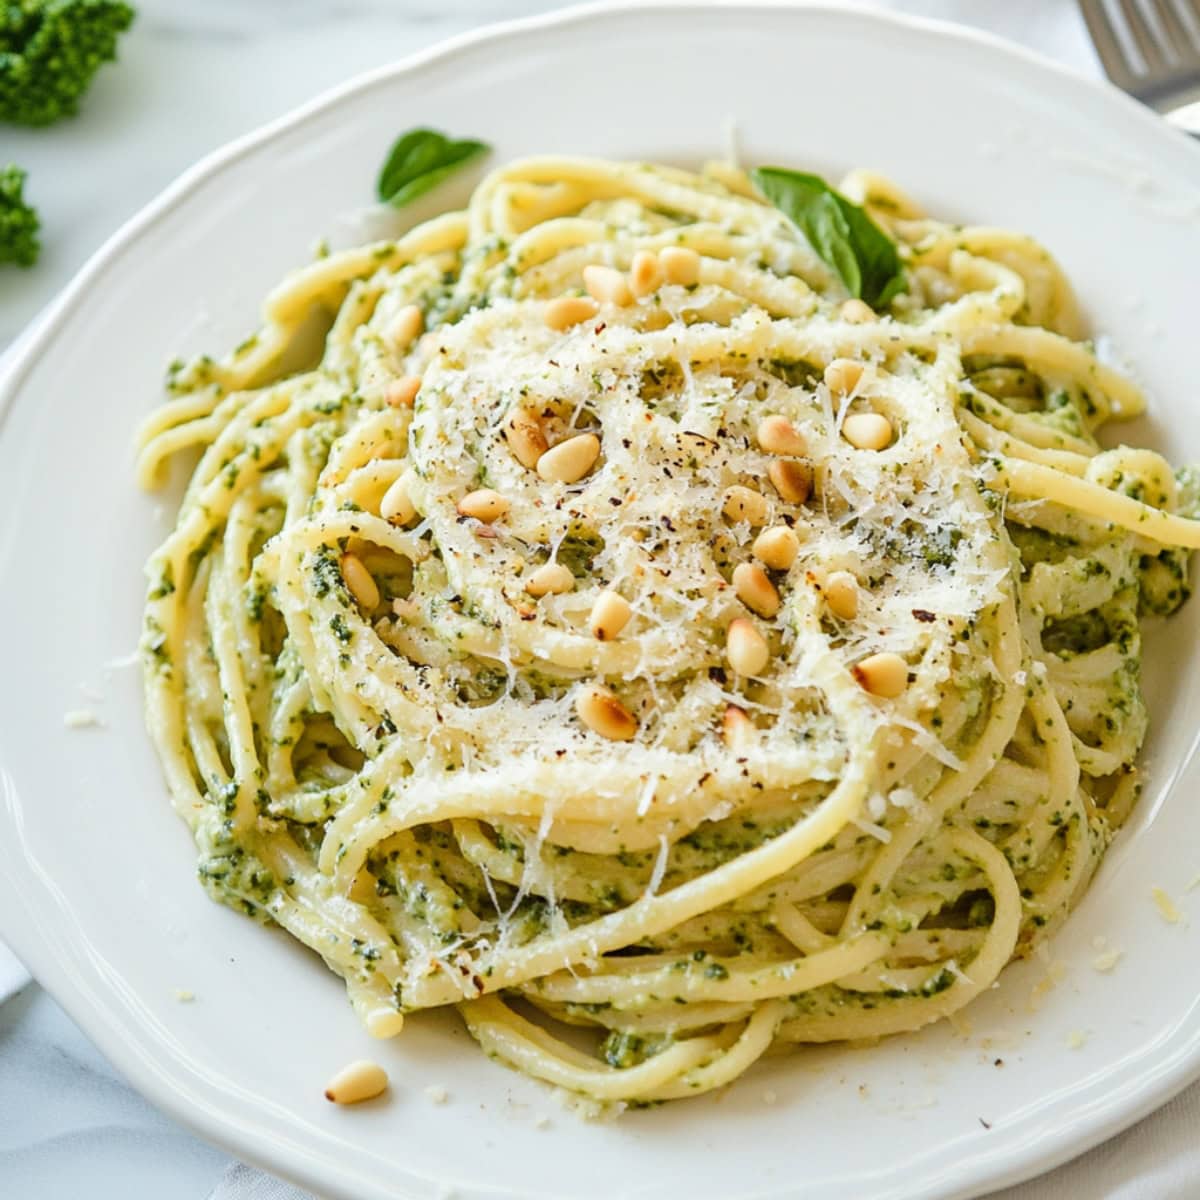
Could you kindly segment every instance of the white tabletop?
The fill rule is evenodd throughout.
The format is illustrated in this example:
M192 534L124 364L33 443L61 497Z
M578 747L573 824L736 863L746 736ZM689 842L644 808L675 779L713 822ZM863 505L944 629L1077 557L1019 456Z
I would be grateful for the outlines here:
M136 0L141 15L123 42L120 66L103 70L79 118L38 132L0 126L0 163L14 160L30 172L26 195L41 209L45 249L40 264L31 272L0 267L0 350L4 349L111 233L198 157L363 69L397 59L434 41L481 23L563 7L562 0L203 0ZM46 994L33 986L0 1007L0 1196L37 1200L113 1200L150 1195L160 1200L203 1200L228 1164L228 1157L194 1138L134 1094ZM1073 0L892 0L884 6L915 13L973 21L1089 71L1097 67Z

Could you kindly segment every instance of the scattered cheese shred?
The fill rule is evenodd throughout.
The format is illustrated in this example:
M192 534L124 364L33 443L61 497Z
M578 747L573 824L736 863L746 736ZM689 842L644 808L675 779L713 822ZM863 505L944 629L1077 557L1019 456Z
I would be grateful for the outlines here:
M1151 892L1152 897L1157 908L1164 920L1171 924L1178 924L1183 916L1172 899L1164 890L1158 887L1154 887Z

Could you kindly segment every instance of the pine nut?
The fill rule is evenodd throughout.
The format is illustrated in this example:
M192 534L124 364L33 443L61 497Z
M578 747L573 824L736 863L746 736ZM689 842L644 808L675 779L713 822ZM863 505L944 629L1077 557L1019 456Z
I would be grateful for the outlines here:
M753 554L768 567L778 570L789 570L798 555L799 539L796 533L786 526L776 526L762 531L754 541L752 549Z
M775 415L764 418L758 425L756 435L759 446L764 452L777 455L796 456L804 455L806 448L805 441L787 418L781 415Z
M420 334L424 326L424 318L421 310L418 306L410 304L401 308L392 322L389 331L389 337L395 351L405 351Z
M458 503L457 512L462 516L474 518L485 523L490 523L501 518L509 511L510 505L508 500L492 489L483 488L467 493Z
M885 415L875 412L849 413L843 420L842 433L846 440L858 449L879 451L888 447L891 443L894 433L893 427L890 421Z
M633 296L625 277L621 272L612 267L591 264L583 268L583 279L586 290L600 304L613 304L619 306L627 306L633 303Z
M544 310L544 318L546 325L555 330L561 332L593 318L598 314L599 307L593 299L587 297L565 296L549 301Z
M342 576L351 594L362 609L371 611L379 604L380 596L378 588L373 578L360 559L354 554L346 553L341 556L339 564Z
M839 397L849 395L859 386L864 370L864 364L848 358L839 358L831 361L825 369L823 378L826 385L834 396Z
M878 318L876 313L863 300L856 298L852 298L843 303L840 310L842 319L853 324L863 324L875 322Z
M632 614L631 606L620 594L609 589L600 594L593 606L589 620L589 627L592 634L597 640L606 641L616 637L627 624Z
M852 674L862 688L873 695L889 699L898 697L905 691L908 681L908 666L905 660L895 653L883 652L866 657L850 668Z
M366 1028L369 1035L379 1039L387 1039L397 1036L402 1030L404 1022L404 1015L400 1012L393 1009L381 1006L368 1012L365 1019Z
M634 297L642 298L656 291L663 283L663 274L658 255L649 251L639 251L633 256L629 278L629 286Z
M722 720L722 737L725 744L731 750L746 749L754 734L754 726L747 714L740 707L731 704L726 707Z
M853 575L846 571L836 571L829 575L822 588L827 607L838 618L848 621L857 617L859 598L859 589L857 581Z
M595 464L600 452L600 442L596 436L590 433L577 435L561 442L541 455L537 461L536 468L539 476L549 482L574 483L586 476Z
M549 447L541 423L536 416L521 408L513 408L504 425L504 436L513 454L526 469L535 469L538 461Z
M768 477L783 500L800 505L808 499L812 491L813 473L811 466L805 461L793 459L773 459L768 466Z
M728 627L726 649L727 659L737 674L745 676L758 676L767 664L769 656L768 644L750 620L743 618L735 618Z
M769 516L769 504L761 494L749 488L738 485L729 488L725 495L722 511L729 520L735 522L746 522L753 526L764 525Z
M563 594L573 590L575 581L572 572L565 565L555 562L549 562L533 571L526 583L525 590L532 596L539 597L549 594Z
M383 495L380 505L380 515L390 523L399 526L404 526L410 523L417 514L409 494L409 479L407 475L402 475L394 481Z
M362 1060L349 1064L334 1076L325 1089L325 1099L338 1104L349 1105L375 1098L384 1092L388 1085L388 1076L382 1067L370 1061Z
M406 375L392 381L387 387L384 398L387 405L394 408L412 407L422 383L421 378L415 375Z
M735 569L732 577L736 594L751 610L766 618L774 617L778 612L780 605L779 593L765 573L759 566L751 563L741 563Z
M684 286L691 286L698 283L701 263L700 255L696 251L689 248L673 246L664 248L659 254L659 262L668 283Z
M637 733L638 721L609 689L592 683L581 688L576 697L576 710L580 719L588 728L606 738L619 741L631 740Z

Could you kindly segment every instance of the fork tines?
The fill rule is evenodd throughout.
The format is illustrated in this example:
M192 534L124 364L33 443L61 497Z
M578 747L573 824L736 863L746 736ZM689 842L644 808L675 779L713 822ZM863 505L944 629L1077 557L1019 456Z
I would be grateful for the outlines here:
M1200 0L1077 0L1104 69L1114 84L1147 102L1178 92L1192 84L1200 84Z

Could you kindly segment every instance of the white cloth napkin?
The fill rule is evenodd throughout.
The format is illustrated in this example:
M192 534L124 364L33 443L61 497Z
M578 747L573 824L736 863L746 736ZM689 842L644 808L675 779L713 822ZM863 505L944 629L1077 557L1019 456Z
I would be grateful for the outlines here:
M1200 1193L1200 1088L1198 1083L1146 1120L1075 1161L1029 1183L991 1194L991 1200L1060 1200L1064 1197L1092 1200L1196 1200ZM961 21L1000 33L1088 73L1098 74L1096 60L1074 4L1050 0L877 0L880 7ZM231 1163L209 1196L209 1200L314 1200L307 1193L241 1163ZM14 956L0 943L0 1004L30 982L28 975ZM0 354L0 372L6 356Z

